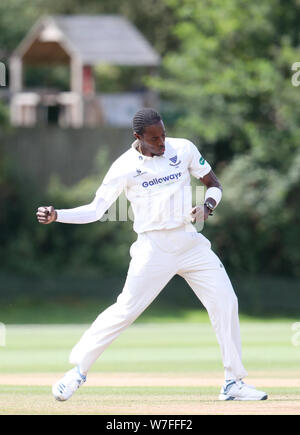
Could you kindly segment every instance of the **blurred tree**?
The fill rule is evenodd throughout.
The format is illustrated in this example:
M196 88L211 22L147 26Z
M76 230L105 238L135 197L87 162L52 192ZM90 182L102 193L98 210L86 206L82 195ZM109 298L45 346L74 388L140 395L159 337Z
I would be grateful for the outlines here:
M9 111L8 107L4 102L0 101L0 125L1 125L3 129L4 124L5 125L7 126L9 122Z
M127 92L131 91L134 92L146 89L145 88L145 78L149 73L149 69L146 67L141 67L137 68L133 66L118 66L106 64L99 64L94 68L95 88L97 92Z
M298 110L298 89L291 85L291 65L298 59L300 36L298 29L298 24L300 17L299 0L282 1L278 0L256 0L247 3L236 0L211 0L207 1L187 0L169 0L168 4L172 7L178 20L174 28L174 32L179 41L179 49L169 53L164 57L162 77L151 80L152 85L161 91L162 96L172 102L172 106L177 108L174 120L177 134L188 135L206 146L214 148L216 161L230 159L234 154L251 150L257 159L265 165L285 171L289 165L293 153L299 145L298 139L300 132L300 110Z
M298 107L299 89L291 85L291 65L299 59L300 36L298 26L300 15L300 0L256 0L247 3L236 0L211 0L207 1L187 0L169 0L168 4L174 9L178 22L173 28L179 42L179 50L168 53L164 58L162 76L148 80L168 102L166 112L173 121L172 134L190 138L198 144L203 153L214 165L224 187L223 201L214 218L206 224L204 231L214 242L215 249L222 254L227 267L234 273L258 273L300 276L299 257L300 174L299 163L300 111Z
M50 89L53 88L57 89L61 91L68 91L70 88L70 71L69 66L65 65L45 66L46 65L40 66L35 65L33 66L25 66L23 75L24 79L24 86L29 89L38 88L46 88Z
M97 222L86 225L74 225L60 224L42 225L38 224L35 215L38 206L52 204L57 208L71 208L86 204L92 200L96 191L108 168L108 150L104 148L100 150L95 162L95 167L92 173L97 175L88 176L70 188L63 185L57 177L53 177L49 185L48 194L41 195L27 177L22 176L13 162L6 159L0 159L0 254L1 270L17 275L40 276L51 274L64 274L86 276L116 276L126 272L129 260L129 247L136 237L130 220L124 222L117 220L119 209L116 203L110 215L106 213L101 222ZM128 208L126 197L122 197L123 203Z
M293 277L300 277L300 256L299 247L300 209L299 205L300 193L300 148L294 155L290 168L284 176L280 176L277 169L270 168L266 170L259 160L250 153L243 155L237 155L230 164L225 167L221 174L221 179L224 190L222 202L215 215L205 226L204 232L213 242L214 248L221 256L226 266L235 274L243 274L282 275Z
M0 3L0 43L1 59L7 59L12 50L15 48L25 35L36 19L39 15L40 5L45 2L41 0L36 0L29 2L25 0L2 0Z

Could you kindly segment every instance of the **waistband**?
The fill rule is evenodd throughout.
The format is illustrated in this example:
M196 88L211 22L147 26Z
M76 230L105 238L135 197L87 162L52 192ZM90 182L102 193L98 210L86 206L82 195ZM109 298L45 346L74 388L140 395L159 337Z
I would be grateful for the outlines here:
M146 231L140 234L150 234L155 233L153 234L165 233L169 234L173 232L197 232L197 231L193 224L189 223L190 224L184 224L174 228L164 229L152 230Z

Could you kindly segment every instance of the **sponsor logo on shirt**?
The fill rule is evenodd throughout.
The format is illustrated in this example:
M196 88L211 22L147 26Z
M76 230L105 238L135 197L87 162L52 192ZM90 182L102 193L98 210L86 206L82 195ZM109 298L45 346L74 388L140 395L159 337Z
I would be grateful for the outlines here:
M181 172L177 172L179 173L172 174L167 176L165 176L158 178L153 178L152 180L148 181L144 181L141 185L145 188L167 182L174 180L178 180L181 176L182 175Z
M137 168L136 171L136 175L134 175L134 178L147 173L146 171L142 172L143 171Z
M178 158L176 154L175 156L168 159L172 162L168 164L171 166L175 166L177 167L181 162L182 161L177 161Z
M205 161L206 160L202 157L200 157L199 161L200 165L204 165Z

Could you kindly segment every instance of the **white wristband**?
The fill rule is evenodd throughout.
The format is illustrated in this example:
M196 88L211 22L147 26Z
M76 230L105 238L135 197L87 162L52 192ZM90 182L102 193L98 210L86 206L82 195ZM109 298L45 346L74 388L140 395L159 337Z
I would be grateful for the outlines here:
M213 198L216 202L215 208L218 205L222 197L222 190L219 188L215 187L211 187L207 189L205 196L205 201L209 198Z

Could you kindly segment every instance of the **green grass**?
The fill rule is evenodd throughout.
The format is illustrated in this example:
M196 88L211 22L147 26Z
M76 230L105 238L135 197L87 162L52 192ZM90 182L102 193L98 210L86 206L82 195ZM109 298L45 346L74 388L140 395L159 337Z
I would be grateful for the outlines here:
M102 355L92 368L91 373L124 373L135 373L145 376L149 374L160 376L169 375L174 378L187 376L206 377L218 375L221 380L223 373L219 347L205 312L190 315L189 321L175 321L137 322L121 334ZM152 409L152 413L167 413L179 409L178 413L229 413L228 404L220 405L216 400L220 388L214 385L210 386L124 386L94 386L87 383L71 400L63 404L55 402L52 397L50 386L0 385L0 414L94 414L132 414L147 413L147 409ZM59 376L69 368L68 357L70 351L88 325L6 325L6 347L0 347L0 374L5 375L52 373ZM295 376L299 375L300 347L292 344L292 320L276 319L266 321L241 317L241 331L243 347L243 362L250 376L254 377L263 372L264 379L278 377L291 380ZM272 399L263 405L250 404L243 413L280 413L280 409L293 413L294 408L288 408L297 404L300 411L300 385L294 387L274 384L271 391ZM235 413L242 413L239 408ZM185 409L179 406L184 403Z
M13 302L5 302L0 305L0 322L7 324L46 324L84 324L91 323L97 316L97 315L116 301L113 297L108 300L88 299L53 300L34 300L30 299L20 299ZM207 314L202 305L195 299L194 309L183 307L180 305L172 305L171 301L167 304L163 301L157 300L152 303L137 320L136 323L141 323L157 321L162 322L207 322ZM265 321L281 320L286 321L296 322L297 318L291 316L285 317L283 316L265 315L261 317L247 315L242 312L239 317L248 321L254 321L258 320Z
M120 335L102 355L92 368L96 371L119 372L186 372L218 370L222 370L219 347L213 330L205 313L198 316L198 322L175 322L135 323ZM68 356L71 349L81 336L88 325L6 325L6 338L7 346L0 348L0 363L1 373L44 372L60 372L68 368ZM293 333L291 320L275 320L267 322L241 319L241 331L243 347L243 358L248 370L295 370L299 369L300 353L300 346L293 346L291 341Z

